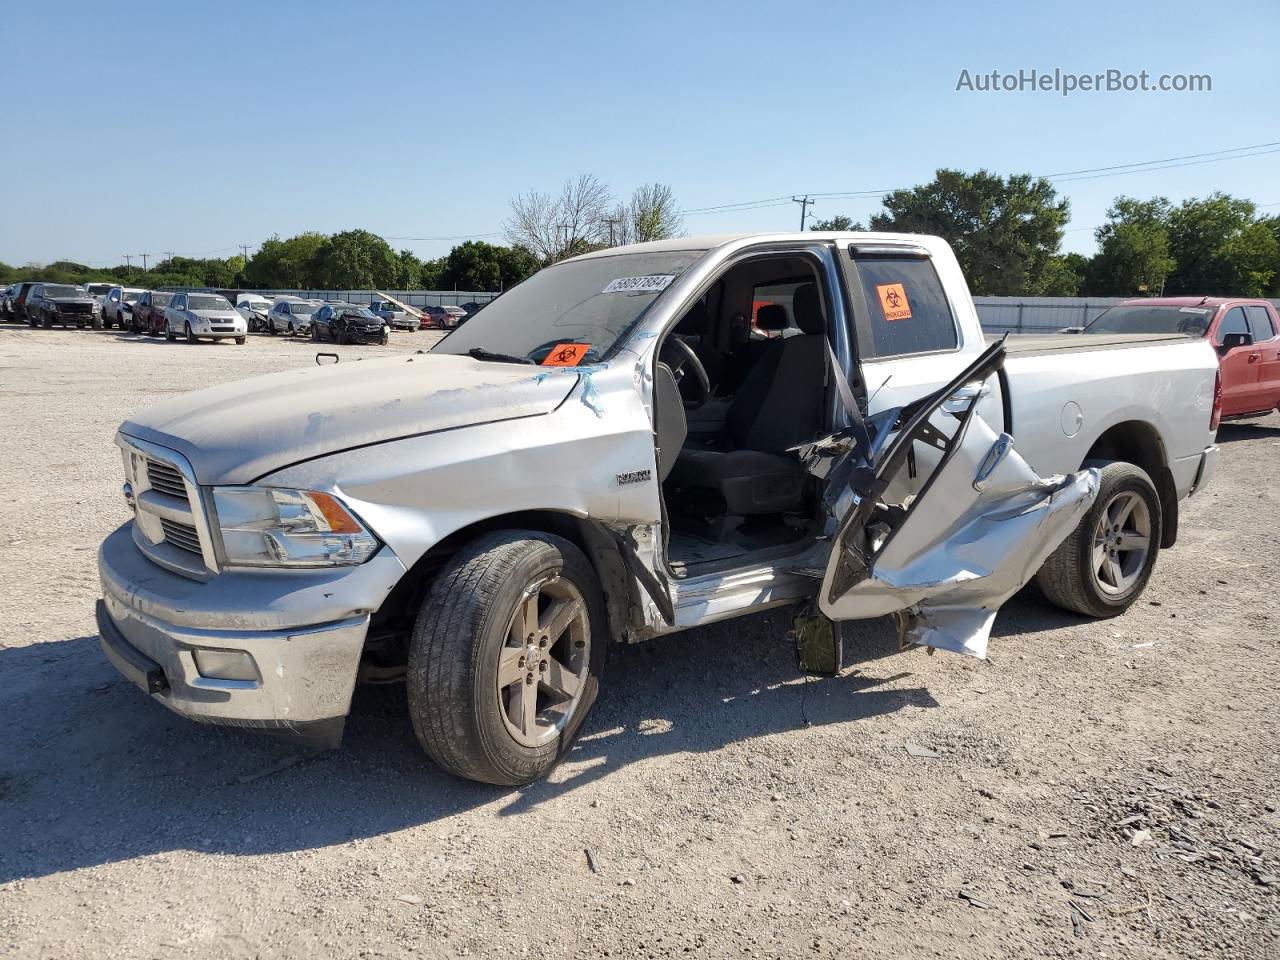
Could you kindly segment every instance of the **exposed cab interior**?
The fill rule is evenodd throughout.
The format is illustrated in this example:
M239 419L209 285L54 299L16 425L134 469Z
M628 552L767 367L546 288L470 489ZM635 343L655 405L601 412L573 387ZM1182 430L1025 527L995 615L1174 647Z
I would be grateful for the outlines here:
M813 261L802 255L767 255L744 260L730 267L684 313L662 341L654 374L659 476L668 520L667 566L678 579L801 551L818 531L820 483L807 472L797 449L827 432L827 337L831 301Z

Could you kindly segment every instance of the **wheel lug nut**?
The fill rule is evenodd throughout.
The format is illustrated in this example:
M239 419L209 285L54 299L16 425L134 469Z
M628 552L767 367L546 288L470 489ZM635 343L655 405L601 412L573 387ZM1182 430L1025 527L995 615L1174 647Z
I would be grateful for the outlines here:
M526 684L532 684L534 679L533 674L529 673L526 677Z

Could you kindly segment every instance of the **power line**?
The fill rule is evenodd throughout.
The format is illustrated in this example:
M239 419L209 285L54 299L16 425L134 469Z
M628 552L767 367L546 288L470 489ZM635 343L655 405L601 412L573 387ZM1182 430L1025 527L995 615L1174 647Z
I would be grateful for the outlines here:
M800 204L801 211L800 218L800 232L804 231L808 208L815 203L807 194L802 198L792 197L791 202Z

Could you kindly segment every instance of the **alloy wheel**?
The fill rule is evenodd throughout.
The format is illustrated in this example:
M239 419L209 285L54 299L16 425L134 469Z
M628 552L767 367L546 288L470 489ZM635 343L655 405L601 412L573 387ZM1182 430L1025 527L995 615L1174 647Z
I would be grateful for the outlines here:
M575 585L558 576L529 585L513 613L498 660L495 684L499 710L509 734L524 747L538 747L556 738L580 703L590 663L590 634L586 602Z
M1103 593L1113 596L1123 595L1132 589L1142 574L1151 548L1151 521L1150 512L1143 497L1133 490L1118 492L1100 513L1093 537L1093 567L1095 580Z

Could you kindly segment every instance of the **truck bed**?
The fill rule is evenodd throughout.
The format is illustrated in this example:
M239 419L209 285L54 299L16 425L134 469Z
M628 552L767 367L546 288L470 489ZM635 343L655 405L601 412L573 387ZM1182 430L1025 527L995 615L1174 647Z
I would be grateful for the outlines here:
M1197 338L1176 334L1010 334L1006 341L1006 353L1011 356L1023 356L1143 347L1166 343L1187 343L1196 342ZM999 339L1000 335L987 335L986 340L989 344Z

